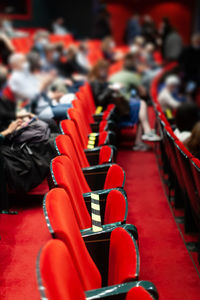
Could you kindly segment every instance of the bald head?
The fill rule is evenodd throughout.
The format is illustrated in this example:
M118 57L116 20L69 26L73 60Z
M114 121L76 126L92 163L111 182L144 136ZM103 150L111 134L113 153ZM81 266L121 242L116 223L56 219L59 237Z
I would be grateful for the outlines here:
M14 53L16 54L12 54L9 58L9 64L12 70L21 70L23 66L23 65L26 61L26 56L24 54L20 53Z

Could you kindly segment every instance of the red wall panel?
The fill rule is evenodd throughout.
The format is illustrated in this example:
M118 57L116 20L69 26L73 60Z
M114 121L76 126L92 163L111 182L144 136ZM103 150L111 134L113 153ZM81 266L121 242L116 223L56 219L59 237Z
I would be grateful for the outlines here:
M108 10L111 15L111 22L114 36L117 43L119 44L123 43L123 37L124 31L127 21L133 12L136 11L143 15L148 14L152 16L158 26L163 17L168 17L171 21L173 25L183 37L185 43L189 42L189 38L192 30L192 19L194 8L194 0L186 1L188 0L170 1L162 1L157 0L151 1L142 1L142 3L139 1L133 1L119 1L116 3L108 3Z

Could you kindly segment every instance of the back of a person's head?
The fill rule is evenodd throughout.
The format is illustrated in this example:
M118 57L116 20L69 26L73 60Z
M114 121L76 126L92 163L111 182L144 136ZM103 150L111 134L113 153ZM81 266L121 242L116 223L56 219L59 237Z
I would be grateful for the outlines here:
M41 63L39 54L36 52L32 51L28 53L27 58L27 59L29 63L31 72L37 71L40 70L41 66Z
M89 74L88 77L90 81L99 80L103 79L104 76L105 78L106 73L108 73L109 66L109 62L106 60L102 59L100 60L94 65Z
M199 116L199 110L196 104L192 103L185 103L183 104L177 108L176 115L175 119L177 127L181 132L184 131L192 131L192 130L197 122L200 120Z
M197 32L193 34L191 38L192 45L196 47L200 47L200 32Z
M10 55L9 60L9 64L12 70L13 69L18 68L19 64L21 63L21 61L25 60L25 55L21 53L14 53Z
M186 146L191 153L195 156L199 157L200 155L200 122L197 122L193 129L190 137L185 143Z
M124 67L123 65L124 70L133 70L135 66L135 54L131 52L129 52L129 53L125 55L124 60Z

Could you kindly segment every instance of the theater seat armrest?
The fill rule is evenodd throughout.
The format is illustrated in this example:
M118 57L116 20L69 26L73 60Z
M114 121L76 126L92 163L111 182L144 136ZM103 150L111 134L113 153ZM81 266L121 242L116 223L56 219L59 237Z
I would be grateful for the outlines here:
M117 227L121 227L125 229L131 233L135 240L138 240L138 233L137 229L134 225L130 224L123 224L120 222L115 222L117 223L108 224L101 226L103 227L103 231L97 233L92 231L92 228L88 228L83 230L81 230L82 237L87 240L89 238L94 239L98 238L99 234L101 235L101 234L103 235L108 232L113 232L111 231Z
M124 300L126 296L126 295L131 288L139 286L143 287L145 289L152 295L153 299L157 300L158 298L158 293L156 287L151 282L147 281L133 281L135 282L130 282L122 284L105 287L99 289L87 291L85 292L86 298L87 300L102 299L106 299L104 300L111 299L119 299Z
M113 189L100 189L102 190L97 190L92 192L95 193L99 195L100 196L100 200L103 200L107 198L108 193L112 190L113 190ZM87 193L84 193L83 196L85 200L86 201L91 199L91 192ZM126 191L122 188L113 188L115 189L114 190L118 190L122 193L123 193L126 198L127 196Z
M103 147L99 146L101 147L96 147L92 149L85 149L84 151L88 160L88 161L90 164L91 165L97 165L99 162L99 157L100 149ZM107 145L112 148L113 152L113 159L111 160L116 161L117 148L113 145Z
M101 121L103 117L103 113L99 113L101 114L93 114L93 118L95 122L100 122Z
M107 172L111 165L112 167L113 163L107 163L100 165L96 165L84 168L82 168L82 170L84 174L85 175L95 172Z

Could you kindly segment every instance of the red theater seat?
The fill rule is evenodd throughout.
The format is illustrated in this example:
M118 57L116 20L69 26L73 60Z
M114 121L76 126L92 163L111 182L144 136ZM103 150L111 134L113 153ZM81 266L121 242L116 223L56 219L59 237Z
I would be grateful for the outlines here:
M89 241L84 242L75 216L69 199L64 190L59 191L61 197L55 199L56 189L49 193L50 196L47 195L46 204L46 216L51 213L51 218L49 218L49 222L52 227L53 234L58 239L62 240L66 245L69 250L85 290L100 288L102 284L102 280L110 285L118 284L130 281L137 280L139 273L139 254L137 244L131 234L125 229L121 227L117 227L110 231L104 233L104 231L98 232L102 236L97 243L99 251L96 249L95 241L98 235L96 233L96 237L92 243ZM54 201L58 205L52 205L52 201ZM101 278L101 276L105 276L105 273L107 278ZM107 242L105 245L105 238L107 238ZM86 248L87 242L89 249ZM109 261L107 256L109 254ZM99 270L97 269L96 265L98 266Z
M112 162L114 158L114 149L110 146L103 146L99 148L95 148L90 150L84 151L75 125L73 121L71 120L65 120L60 123L60 126L62 133L70 137L72 142L81 166L82 168L87 167L91 166L89 165L99 164L107 162ZM106 148L108 150L103 150ZM107 158L109 160L106 160L106 156ZM110 157L109 155L110 152Z
M109 167L103 165L99 167L101 172L98 173L97 167L92 167L85 170L84 174L79 165L75 167L71 159L67 156L58 156L52 160L51 165L51 171L53 182L56 185L62 186L66 186L67 182L73 178L74 184L75 185L79 186L81 193L88 193L95 189L99 189L122 188L125 183L125 174L123 170L119 165L113 164ZM86 179L88 176L88 182Z
M117 299L121 300L125 298L129 300L154 299L158 299L158 295L155 287L151 282L144 281L124 283L123 285L117 285L110 287L106 287L93 290L84 290L80 276L72 259L70 251L62 241L56 240L50 240L43 248L38 260L38 271L37 269L39 287L41 299L56 300L69 300L104 299L106 298L111 299ZM148 291L154 294L156 298L147 298ZM88 266L85 271L87 274Z

